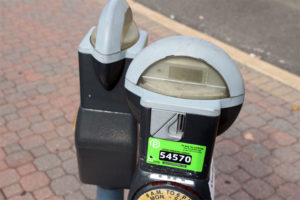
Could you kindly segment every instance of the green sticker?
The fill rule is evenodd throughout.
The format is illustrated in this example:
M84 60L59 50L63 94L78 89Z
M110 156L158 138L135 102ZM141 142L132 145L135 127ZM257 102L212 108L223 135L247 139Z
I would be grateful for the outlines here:
M191 171L202 172L205 155L206 150L205 146L198 145L172 141L160 139L149 137L148 144L147 159L147 163L157 165L175 168L189 170Z

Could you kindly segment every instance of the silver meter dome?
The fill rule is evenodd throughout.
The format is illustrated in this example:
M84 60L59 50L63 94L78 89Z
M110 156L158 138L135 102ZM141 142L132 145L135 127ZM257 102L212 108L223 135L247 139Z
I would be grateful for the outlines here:
M233 61L222 49L207 41L193 37L181 36L175 36L160 40L146 47L132 62L127 72L125 82L125 87L129 94L129 104L138 118L138 106L175 112L186 113L213 117L220 115L220 124L218 134L224 132L233 122L236 118L244 101L244 84L241 73ZM140 106L136 103L130 102L133 98L138 99Z

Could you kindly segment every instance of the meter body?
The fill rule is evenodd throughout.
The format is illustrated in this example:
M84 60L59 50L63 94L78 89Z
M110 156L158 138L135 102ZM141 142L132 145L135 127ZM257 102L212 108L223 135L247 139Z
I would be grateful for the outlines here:
M158 41L145 48L131 63L126 74L125 85L129 107L140 125L138 140L139 144L138 153L138 162L131 185L129 199L139 200L156 199L205 199L209 200L214 198L214 172L212 164L212 157L216 137L225 131L236 119L244 101L244 86L242 77L239 70L231 59L223 50L208 42L197 38L181 36L175 36Z
M106 188L116 189L129 187L134 169L136 164L137 126L136 121L132 115L126 101L124 85L124 79L128 66L134 57L143 49L147 42L147 33L138 29L132 17L132 13L130 8L125 0L109 0L102 11L97 26L91 28L80 44L78 52L79 56L80 91L81 101L76 121L75 132L75 138L80 178L82 182L96 185Z

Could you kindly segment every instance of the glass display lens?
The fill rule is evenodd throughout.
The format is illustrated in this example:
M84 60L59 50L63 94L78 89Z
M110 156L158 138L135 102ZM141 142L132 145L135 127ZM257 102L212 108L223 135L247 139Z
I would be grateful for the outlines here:
M195 58L179 56L171 56L157 62L153 64L143 73L138 82L139 86L150 91L168 96L169 96L187 99L197 99L201 100L220 99L229 97L229 94L227 86L225 82L218 72L212 67L203 61Z

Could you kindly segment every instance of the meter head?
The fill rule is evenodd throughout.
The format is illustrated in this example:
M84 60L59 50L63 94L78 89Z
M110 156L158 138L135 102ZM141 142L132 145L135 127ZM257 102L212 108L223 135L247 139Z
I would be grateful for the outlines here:
M161 110L178 113L184 115L187 113L191 114L207 116L216 116L220 115L220 120L218 134L224 132L233 122L236 118L244 101L244 83L240 71L232 60L223 50L209 42L197 38L182 36L175 36L157 41L143 50L132 62L126 74L125 87L128 93L129 104L135 115L139 120L140 116L139 111L139 106L150 108L156 112L156 110ZM162 116L163 112L158 115Z
M213 191L210 187L213 178L212 157L216 136L224 132L236 119L244 101L244 85L240 71L230 57L222 50L211 43L197 38L181 36L176 36L160 40L146 47L131 63L125 76L125 86L129 107L140 124L138 164L133 180L129 197L135 200L146 199L147 195L151 198L156 198L156 195L165 195L171 198L171 192L183 199L213 199Z
M135 168L136 163L137 139L137 123L130 110L127 103L125 90L124 86L125 74L129 65L134 57L144 48L147 42L147 32L138 29L133 19L132 12L126 0L108 0L103 8L96 26L92 27L84 37L79 46L78 53L79 61L80 95L80 104L75 125L75 138L80 178L82 182L112 189L123 188L128 188L131 182L131 178Z

